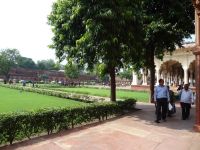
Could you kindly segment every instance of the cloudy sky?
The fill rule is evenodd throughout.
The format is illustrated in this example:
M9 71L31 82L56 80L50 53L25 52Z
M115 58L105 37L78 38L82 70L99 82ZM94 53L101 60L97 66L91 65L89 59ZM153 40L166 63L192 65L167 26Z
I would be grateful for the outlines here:
M47 23L47 16L51 11L51 7L54 0L0 0L0 17L1 21L0 22L0 49L11 48L15 48L19 50L22 56L31 58L35 61L45 59L55 59L55 54L54 50L48 48L48 45L51 44L51 39L53 35L51 31L50 27Z

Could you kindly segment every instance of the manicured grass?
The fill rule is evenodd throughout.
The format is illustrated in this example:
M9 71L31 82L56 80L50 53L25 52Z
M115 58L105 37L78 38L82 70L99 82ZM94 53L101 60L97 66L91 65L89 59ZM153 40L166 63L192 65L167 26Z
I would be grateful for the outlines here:
M55 97L51 96L41 95L36 93L26 92L25 91L21 92L18 90L1 87L0 88L0 113L4 112L15 111L21 111L26 110L26 111L30 110L34 110L43 108L52 107L73 107L81 105L86 105L85 103L71 100Z
M72 88L54 88L54 90L59 90L67 92L78 93L92 95L104 97L110 97L110 89L106 89L90 88L78 87L74 87ZM148 102L149 96L150 95L146 92L131 91L127 90L117 90L116 93L117 98L120 99L132 98L136 99L141 102Z

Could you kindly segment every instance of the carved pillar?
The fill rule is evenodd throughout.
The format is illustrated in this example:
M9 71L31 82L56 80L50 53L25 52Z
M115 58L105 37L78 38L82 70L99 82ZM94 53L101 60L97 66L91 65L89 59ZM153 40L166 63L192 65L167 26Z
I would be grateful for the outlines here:
M132 75L132 83L130 84L134 85L137 85L138 81L138 79L137 75L133 70Z
M193 87L193 70L190 70L190 77L189 82L191 87Z
M195 28L196 42L196 46L193 52L194 53L196 58L195 61L195 78L196 82L195 80L196 86L195 84L196 88L196 112L195 123L194 128L195 130L200 132L200 1L198 0L194 0L191 2L193 2L195 9Z
M195 125L195 130L200 131L200 46L199 48L197 47L196 46L196 50L199 50L193 53L196 55L195 69L195 73L196 89L196 112L195 116L196 114Z
M159 68L156 68L156 85L160 85L159 84L160 75Z
M143 75L143 81L142 85L147 85L147 70L145 69L144 68L142 73Z
M184 84L188 84L188 67L183 67L184 71Z
M164 75L164 85L167 85L167 72L165 72Z

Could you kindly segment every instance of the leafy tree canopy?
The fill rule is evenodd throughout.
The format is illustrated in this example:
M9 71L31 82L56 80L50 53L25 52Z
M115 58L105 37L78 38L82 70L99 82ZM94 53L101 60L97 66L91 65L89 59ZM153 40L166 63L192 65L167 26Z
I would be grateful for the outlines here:
M150 87L151 89L151 97L153 97L154 86L155 82L155 71L154 56L160 59L162 59L164 55L164 52L168 51L171 52L175 50L177 46L181 47L183 43L183 39L189 37L194 31L194 9L191 0L143 0L142 6L143 18L143 28L145 35L143 47L141 51L141 56L139 60L135 63L134 68L138 70L141 67L146 67L150 69L151 83Z
M143 27L145 35L143 49L142 53L143 61L143 66L147 66L148 67L152 66L152 57L150 57L150 54L152 54L157 57L157 58L162 59L164 55L164 52L169 51L171 52L175 50L177 46L181 47L183 43L183 39L186 38L190 37L191 34L194 33L194 9L191 0L143 0L142 6L143 8L143 23L144 21Z
M119 76L121 79L125 78L123 79L127 79L131 80L132 78L132 71L134 71L130 68L125 68L127 69L123 69L120 73L119 71Z
M17 60L20 56L20 54L18 50L16 49L3 49L1 50L0 51L0 74L4 76L5 76L5 81L8 81L10 76L9 73L12 67L16 66L17 64Z
M55 49L57 57L61 59L66 57L68 62L76 62L81 65L85 64L90 68L92 68L94 64L99 62L107 65L109 69L109 73L111 78L111 96L112 100L115 100L115 69L123 67L123 64L130 61L135 61L138 53L138 49L141 49L142 34L141 15L141 0L108 0L63 0L59 0L53 4L52 11L48 18L49 22L48 23L52 26L52 30L54 34L53 43L50 47Z
M32 69L36 69L37 67L34 61L30 58L20 56L17 60L17 63L19 67L23 68Z
M65 72L66 76L72 79L77 78L78 78L81 72L81 70L79 66L77 64L73 63L69 63L65 65Z
M37 65L38 69L45 70L57 70L58 68L55 62L53 61L55 60L49 59L47 60L42 60L37 62Z

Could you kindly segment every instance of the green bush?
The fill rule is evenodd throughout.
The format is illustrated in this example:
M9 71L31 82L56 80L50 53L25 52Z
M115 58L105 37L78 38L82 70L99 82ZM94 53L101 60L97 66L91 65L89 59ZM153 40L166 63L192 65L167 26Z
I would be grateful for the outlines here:
M121 102L113 103L114 102L95 103L89 104L85 106L81 106L74 108L53 108L43 109L36 111L12 113L4 114L0 114L0 143L1 145L9 143L11 144L15 141L19 141L27 138L29 139L34 136L38 136L42 134L50 134L54 132L57 132L64 129L73 128L78 125L92 122L97 120L101 121L106 119L111 116L116 115L123 114L123 110L133 108L129 106L134 106L136 102L135 100L126 100Z
M60 91L56 91L48 89L35 88L29 87L25 87L14 85L4 84L0 84L0 86L9 88L14 89L16 89L22 91L32 92L41 94L45 95L54 96L58 97L63 98L71 99L84 102L88 102L88 103L92 102L105 101L105 98L100 98L95 96L91 96L82 94L73 93L69 93Z

